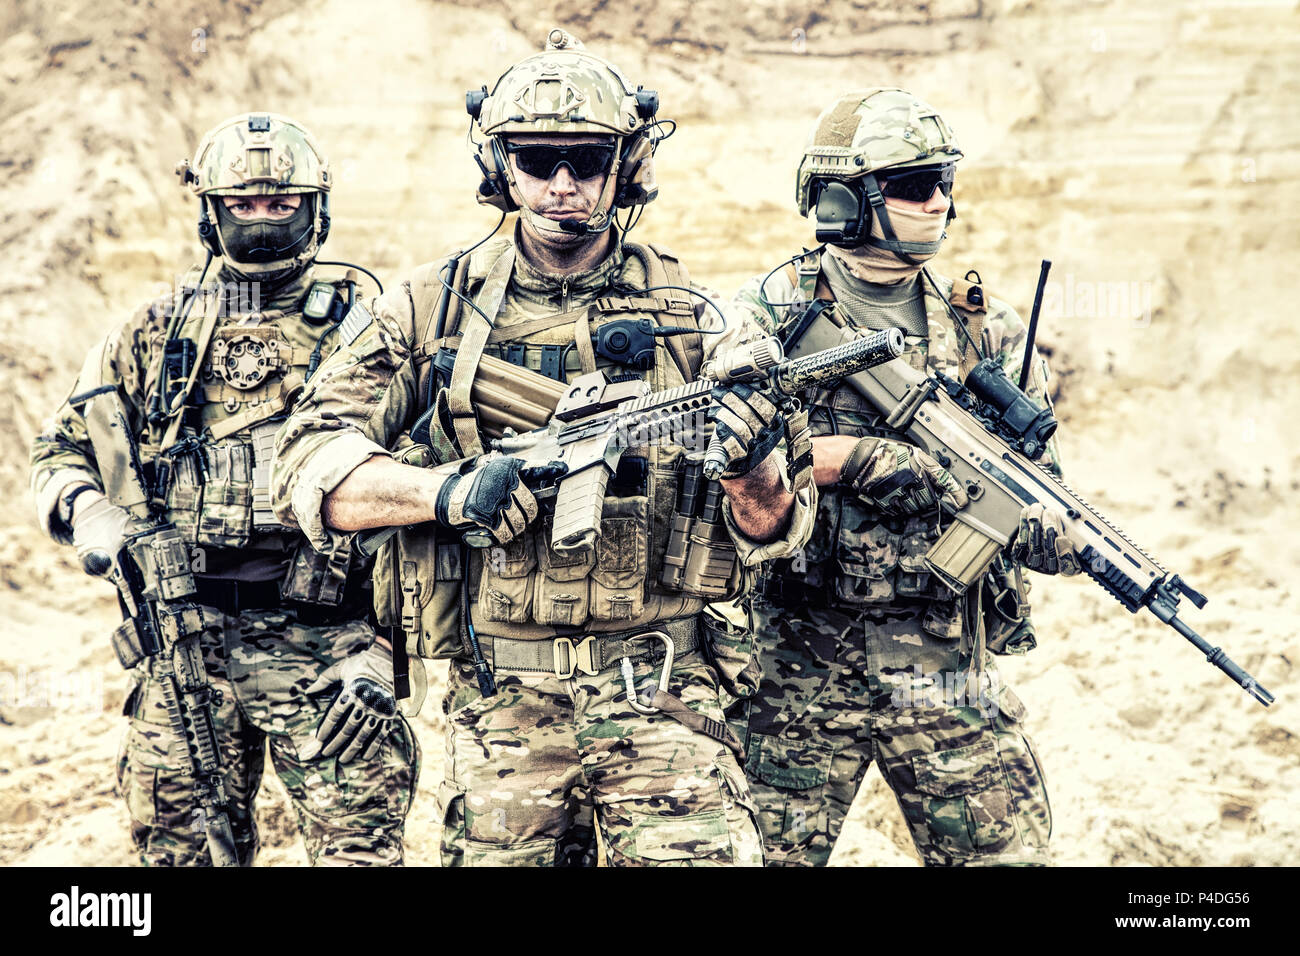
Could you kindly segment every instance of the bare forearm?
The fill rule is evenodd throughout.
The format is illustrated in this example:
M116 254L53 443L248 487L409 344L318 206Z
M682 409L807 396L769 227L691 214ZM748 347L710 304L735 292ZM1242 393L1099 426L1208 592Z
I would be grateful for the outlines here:
M819 488L836 484L840 479L843 466L860 439L854 436L836 435L813 438L814 464L814 482Z
M778 452L774 450L762 463L745 476L722 481L723 488L731 504L731 513L737 527L745 536L760 542L772 541L781 536L787 529L794 502L793 494L785 488L779 464Z
M326 525L336 530L347 532L376 528L414 524L434 520L437 495L444 479L429 470L400 463L378 455L362 463L323 499L322 516Z

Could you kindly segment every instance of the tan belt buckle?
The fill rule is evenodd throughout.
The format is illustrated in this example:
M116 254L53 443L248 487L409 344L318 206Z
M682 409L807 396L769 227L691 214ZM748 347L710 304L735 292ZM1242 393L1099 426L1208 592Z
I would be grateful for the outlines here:
M633 667L631 657L627 652L627 645L645 639L656 638L662 641L665 647L665 655L661 668L657 689L667 693L674 659L675 647L673 639L664 631L650 631L624 639L624 655L621 660L621 669L629 705L638 712L645 715L651 715L660 712L660 708L644 705L639 702L635 686Z
M577 670L594 677L598 672L594 658L594 637L589 636L576 643L569 637L556 638L553 642L553 667L556 677L562 680L572 678ZM567 668L561 666L561 647L566 650Z

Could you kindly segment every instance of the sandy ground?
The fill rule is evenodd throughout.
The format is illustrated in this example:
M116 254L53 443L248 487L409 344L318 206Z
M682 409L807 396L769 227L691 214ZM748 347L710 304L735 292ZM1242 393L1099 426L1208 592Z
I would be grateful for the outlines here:
M28 444L68 388L86 347L194 260L194 200L178 189L170 170L213 122L245 108L271 109L298 117L316 133L336 168L330 258L356 259L388 278L488 229L496 216L472 202L476 176L464 148L463 90L492 80L560 22L653 89L682 129L659 153L660 194L635 236L670 244L700 280L726 292L812 240L791 207L793 168L812 118L835 93L854 87L900 84L939 105L964 144L955 223L938 267L952 275L977 267L990 290L1027 313L1040 257L1055 262L1042 339L1057 371L1067 478L1146 549L1212 598L1186 618L1278 695L1274 708L1261 709L1150 615L1129 616L1087 579L1035 581L1039 650L1003 664L1004 676L1026 702L1053 800L1056 859L1083 865L1295 864L1300 846L1297 610L1296 417L1300 412L1300 336L1289 317L1300 193L1300 19L1287 3L934 1L929 3L642 1L616 5L540 2L518 15L505 3L470 6L409 0L140 4L109 0L52 5L16 0L0 14L0 391L0 489L9 501L0 543L0 862L35 865L130 863L125 811L111 792L126 681L107 645L117 610L108 592L37 532L26 487ZM844 865L916 864L893 798L872 771L832 861ZM433 795L442 770L437 687L417 726L425 751L420 791L408 825L409 861L437 862ZM277 782L261 792L262 866L304 861Z

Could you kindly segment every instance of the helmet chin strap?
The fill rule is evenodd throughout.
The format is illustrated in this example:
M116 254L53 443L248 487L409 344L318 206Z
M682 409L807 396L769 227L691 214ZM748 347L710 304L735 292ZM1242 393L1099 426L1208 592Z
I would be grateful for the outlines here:
M209 209L224 262L232 267L232 271L255 280L265 279L269 284L284 281L301 273L315 258L319 251L319 244L321 204L313 199L314 207L311 241L304 250L295 257L267 262L246 263L236 259L230 253L220 226L220 219L216 214L215 199ZM201 201L208 202L206 195Z
M868 174L863 179L863 187L873 214L879 220L884 239L869 234L865 241L867 245L894 253L901 260L911 265L922 266L927 259L918 260L912 257L913 254L931 257L938 252L946 236L946 232L933 242L904 242L899 240L892 226L887 210L885 200L874 174Z

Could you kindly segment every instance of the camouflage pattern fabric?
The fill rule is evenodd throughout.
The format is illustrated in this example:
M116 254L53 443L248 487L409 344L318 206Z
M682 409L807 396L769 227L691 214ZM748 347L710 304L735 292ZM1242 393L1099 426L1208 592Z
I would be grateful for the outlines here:
M299 759L337 688L310 698L302 692L325 668L342 657L365 650L374 634L361 622L321 627L303 626L290 609L249 611L224 618L224 627L204 634L205 664L221 701L214 710L232 827L241 863L250 865L259 847L252 806L262 776L268 743L273 768L289 796L312 865L397 865L403 861L402 833L418 779L419 751L410 727L400 717L374 758L340 765L336 758ZM211 865L204 834L192 826L194 806L185 743L171 729L158 682L143 672L123 711L131 718L120 752L117 771L119 790L130 810L132 838L145 865Z
M1052 821L1043 778L1023 725L1024 705L1001 681L989 655L972 673L969 641L936 638L921 627L924 602L870 607L853 615L832 609L802 608L797 615L758 601L755 608L764 677L758 693L732 714L733 726L747 725L746 770L758 808L767 865L826 865L853 800L873 759L897 798L922 861L928 865L1044 863Z
M626 706L617 670L575 682L498 673L499 693L480 703L472 671L459 675L453 663L446 779L440 791L447 822L443 861L498 864L581 863L591 859L585 834L598 824L606 838L610 862L758 862L757 833L745 809L748 797L738 763L713 740L692 733L668 717L644 718ZM272 477L272 502L282 519L296 523L317 548L328 553L348 546L349 537L323 524L322 499L360 464L374 455L387 455L423 411L414 357L428 316L416 310L410 281L370 303L373 319L323 361L278 437ZM608 258L590 271L560 276L539 272L517 255L510 269L497 268L513 239L503 236L472 253L467 287L479 307L487 305L498 329L586 305L617 286L636 289L646 286L646 267L616 245ZM708 665L683 663L673 669L679 686L669 692L721 719L715 673ZM637 627L691 615L689 599L675 594L651 607ZM471 551L469 579L476 623L488 621L483 594L484 554ZM742 343L755 333L753 326L737 320L722 334L705 336L705 351ZM558 627L509 621L510 636L550 640ZM511 583L531 595L543 575L534 567ZM450 441L432 436L432 456L440 461L457 457ZM655 595L655 580L647 569L645 582L627 586L630 593ZM648 375L667 375L671 362L658 360ZM598 621L605 630L627 629L629 622ZM651 554L640 566L657 572L660 556ZM528 559L532 553L521 537L516 552ZM566 325L557 335L571 341L574 329ZM432 575L431 560L415 571ZM581 808L590 799L595 812Z
M233 827L242 863L251 863L257 848L251 804L259 786L268 742L273 766L293 801L311 862L325 864L402 862L402 827L418 775L418 751L409 729L402 724L373 760L338 766L335 760L300 761L298 757L337 688L311 699L302 692L331 662L367 647L375 637L363 618L326 627L306 627L290 607L246 612L203 637L207 669L222 701L214 709ZM253 526L256 502L249 473L231 477L236 454L247 466L256 459L246 427L207 445L208 455L222 455L226 470L198 482L193 464L179 470L170 488L165 516L200 547L192 553L210 575L265 582L301 569L298 533L277 525ZM192 829L192 784L185 744L169 728L158 682L149 677L146 662L136 666L140 682L125 708L131 720L118 763L119 786L130 811L133 837L146 865L198 865L210 863L204 835ZM235 327L241 334L271 329L303 364L320 333L301 319L301 303L313 279L311 271L260 296L223 269L191 313L188 329L207 308L221 308L216 338ZM119 382L128 423L150 453L151 428L145 415L175 297L165 296L149 303L108 335L102 354L102 380ZM104 483L83 417L65 403L32 443L32 482L41 528L58 541L68 542L72 530L57 519L55 504L61 491L80 480L102 488ZM253 389L231 390L216 375L198 385L191 398L208 426L219 425L255 400L260 409L289 399L295 368L291 364ZM322 569L307 567L304 576L322 584Z
M1001 682L982 641L966 620L965 601L957 600L927 571L922 558L940 531L935 512L890 520L847 491L821 488L816 526L801 561L773 562L767 573L820 597L815 607L784 600L780 608L756 600L756 645L763 667L762 683L754 696L728 710L732 728L748 742L746 770L759 808L768 864L825 866L871 759L875 759L906 817L920 858L927 865L1046 863L1050 816L1042 773L1024 729L1024 706ZM960 379L961 349L941 298L923 285L928 335L906 334L903 361ZM885 428L872 407L843 385L810 396L810 420L814 435L841 434L903 438ZM983 349L1002 364L1013 381L1018 378L1026 330L1013 308L987 295ZM761 275L744 285L731 304L772 333L786 320L785 309L767 304L792 302L798 290L785 272L777 272L760 291ZM1028 395L1049 406L1046 364L1040 358L1031 369ZM1059 450L1053 437L1039 461L1059 475ZM952 281L936 275L941 295L950 295Z
M444 866L585 866L595 864L595 827L599 827L606 860L611 866L762 865L761 847L745 777L730 749L665 715L640 715L629 706L618 668L562 681L556 677L498 673L498 694L486 699L477 690L472 665L453 662L444 710L448 713L446 777L438 792L443 829L440 858ZM722 720L715 672L693 654L675 663L669 692L708 717ZM635 684L644 691L658 680L658 666L645 660L634 665Z

